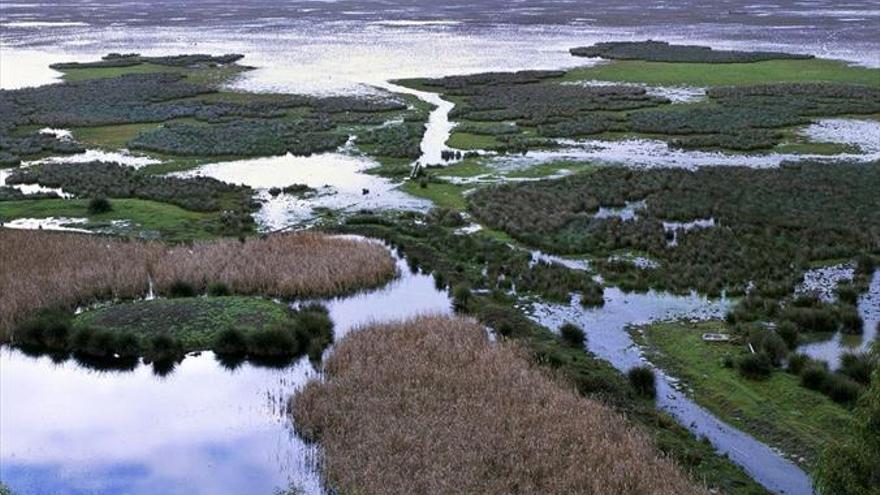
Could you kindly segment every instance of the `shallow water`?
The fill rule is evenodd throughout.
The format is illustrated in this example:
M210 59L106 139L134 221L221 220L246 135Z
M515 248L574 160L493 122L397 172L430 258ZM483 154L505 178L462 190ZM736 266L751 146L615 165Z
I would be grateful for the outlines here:
M802 352L816 359L827 361L832 368L837 368L840 363L840 357L847 352L867 351L878 338L878 324L880 324L880 271L874 273L869 289L866 293L861 295L858 301L859 312L864 322L864 335L845 335L839 332L835 334L828 340L803 345L798 348L798 352Z
M287 399L310 378L318 373L305 357L282 369L265 368L246 363L232 371L223 367L210 352L185 358L169 376L158 377L144 364L129 372L96 372L70 361L55 365L48 357L32 358L4 346L0 352L0 478L20 495L51 493L103 495L136 494L239 495L243 493L268 494L292 486L309 495L324 493L315 463L316 447L304 443L294 432L286 412ZM446 293L436 290L431 276L411 273L403 260L397 259L401 277L378 290L322 301L330 310L336 340L358 327L374 322L409 318L423 314L450 314L452 305Z
M566 321L574 322L586 330L588 349L624 372L633 367L645 364L640 350L633 342L626 328L631 325L639 325L657 321L680 319L698 320L723 317L731 302L724 300L710 300L696 295L680 296L654 292L643 294L626 294L615 288L606 288L605 293L605 304L602 308L584 309L576 298L570 305L536 303L531 306L531 317L536 321L556 330ZM743 432L723 422L698 405L674 386L675 380L658 370L657 405L672 415L681 424L698 436L707 438L719 452L726 454L736 463L743 467L754 479L772 492L798 495L812 493L811 483L805 472L769 447Z
M702 166L744 166L756 168L769 168L778 167L782 162L802 160L833 161L844 161L848 160L868 162L880 159L880 150L868 148L863 153L843 153L832 155L781 153L775 152L759 154L729 153L724 152L684 150L670 148L664 141L648 139L627 139L618 141L592 140L572 141L568 140L560 141L563 145L561 149L530 151L525 155L499 156L486 160L489 166L509 169L517 167L526 168L543 163L558 161L590 161L642 169L659 168L680 168L692 170ZM840 139L848 139L839 133L834 136ZM830 132L822 137L831 138L832 132Z
M314 208L328 208L350 212L365 209L417 210L424 211L430 208L430 203L397 190L397 185L385 178L364 173L369 169L380 165L369 157L339 152L301 156L288 155L221 162L204 165L192 171L174 174L183 177L203 176L210 177L229 183L246 185L258 190L258 197L263 203L255 217L262 230L272 231L307 222L315 217ZM294 184L305 184L317 190L316 194L280 194L274 197L267 192L270 187L284 187Z

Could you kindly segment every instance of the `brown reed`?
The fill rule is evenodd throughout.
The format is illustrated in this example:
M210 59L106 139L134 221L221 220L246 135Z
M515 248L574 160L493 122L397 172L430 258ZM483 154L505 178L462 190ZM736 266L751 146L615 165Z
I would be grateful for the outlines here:
M331 486L340 493L377 494L421 493L440 494L540 494L675 495L704 493L673 462L655 449L648 437L604 404L578 396L575 391L536 368L513 343L489 343L482 328L471 320L443 317L424 317L403 323L378 325L348 334L336 347L326 363L326 380L309 382L291 401L291 410L298 431L307 438L319 441L323 449L321 467Z

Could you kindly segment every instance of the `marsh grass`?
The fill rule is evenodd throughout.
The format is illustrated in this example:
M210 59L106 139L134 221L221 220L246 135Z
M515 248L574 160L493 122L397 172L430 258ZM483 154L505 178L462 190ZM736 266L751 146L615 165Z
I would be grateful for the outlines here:
M271 296L286 299L329 296L380 285L395 274L395 263L388 250L380 244L313 233L268 236L264 239L228 240L173 246L74 234L0 229L0 338L9 341L16 326L36 311L42 309L72 309L76 306L106 300L139 298L146 295L150 276L158 293L169 294L176 283L188 284L201 294L212 284L222 283L234 294Z
M292 412L299 432L307 438L319 441L323 447L322 468L330 485L341 493L375 494L396 493L558 493L654 495L703 493L668 459L654 449L648 437L607 406L585 398L538 370L518 347L506 342L490 344L481 326L465 318L425 317L398 324L377 325L350 334L338 344L326 362L326 381L312 381L292 399Z

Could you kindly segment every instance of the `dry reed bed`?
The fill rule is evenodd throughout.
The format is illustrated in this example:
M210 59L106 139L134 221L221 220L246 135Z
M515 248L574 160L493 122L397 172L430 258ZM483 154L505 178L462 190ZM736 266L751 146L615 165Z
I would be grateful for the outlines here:
M161 293L179 280L201 289L214 282L225 282L235 293L274 296L285 298L328 296L379 285L395 274L395 263L388 250L380 244L311 233L271 236L265 239L252 239L242 242L231 240L197 243L190 246L168 246L163 244L129 241L86 235L36 231L0 229L0 337L7 340L16 324L37 309L51 307L71 307L100 300L141 297L147 293L150 275L154 279L156 288Z
M323 448L322 468L330 484L341 493L376 494L419 493L449 493L512 494L516 493L577 494L673 495L706 493L652 446L650 439L605 405L582 397L535 368L517 348L508 343L490 344L480 326L463 318L425 317L404 323L378 325L350 334L339 343L326 363L327 381L311 381L292 399L291 408L298 430L307 438L319 441Z

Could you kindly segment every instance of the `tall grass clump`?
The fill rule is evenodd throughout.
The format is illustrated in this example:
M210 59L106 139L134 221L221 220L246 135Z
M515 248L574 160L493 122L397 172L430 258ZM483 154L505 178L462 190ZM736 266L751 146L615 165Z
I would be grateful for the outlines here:
M578 348L583 347L586 339L584 330L571 322L565 322L560 328L560 336L562 341L569 346Z
M150 276L154 280L157 291L162 294L187 295L206 291L291 298L330 296L379 285L395 275L395 262L387 249L378 243L314 233L272 235L263 239L225 240L197 243L190 246L171 246L156 242L138 242L78 234L0 229L0 329L0 340L12 340L15 328L30 315L42 308L72 309L78 305L111 299L133 299L147 294Z
M469 319L425 316L405 323L377 325L350 334L338 344L326 362L326 381L312 381L292 398L292 413L299 433L310 439L320 441L323 451L322 469L332 489L341 493L375 494L398 493L460 494L555 493L598 493L616 495L703 494L669 459L653 447L650 438L605 404L582 397L539 370L520 348L508 342L490 344L482 327Z
M631 385L636 392L643 397L654 398L656 397L656 379L654 370L648 366L638 366L629 370L627 376Z

